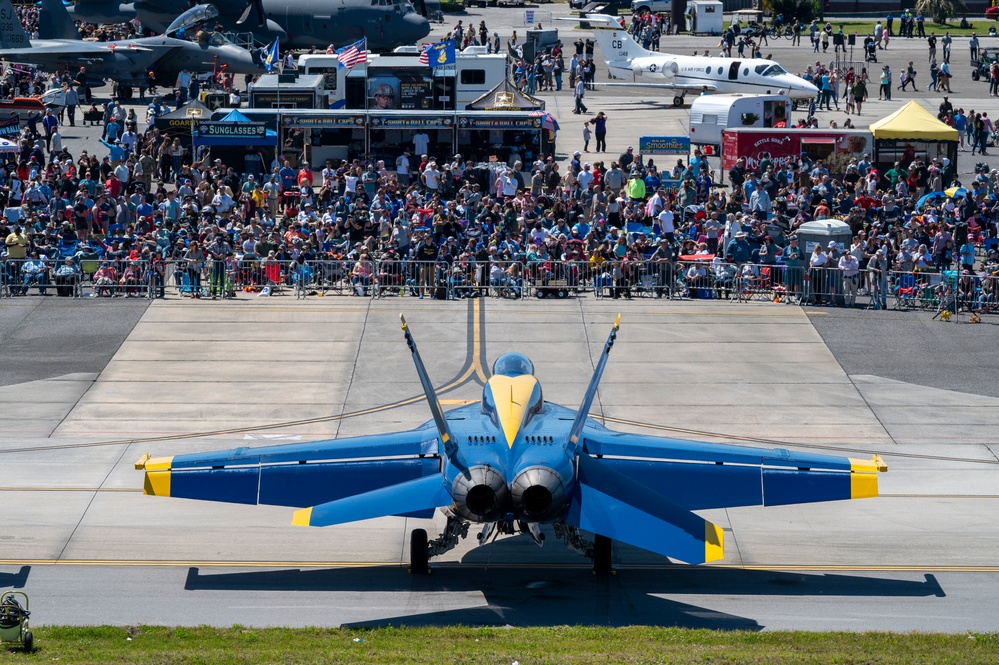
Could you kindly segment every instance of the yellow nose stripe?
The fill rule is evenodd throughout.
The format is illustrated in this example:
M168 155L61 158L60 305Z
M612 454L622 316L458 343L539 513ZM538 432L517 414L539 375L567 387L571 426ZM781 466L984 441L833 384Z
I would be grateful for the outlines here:
M512 446L523 423L525 415L530 405L531 398L538 383L536 377L529 375L524 375L512 377L501 375L493 375L488 382L496 407L496 412L509 447Z

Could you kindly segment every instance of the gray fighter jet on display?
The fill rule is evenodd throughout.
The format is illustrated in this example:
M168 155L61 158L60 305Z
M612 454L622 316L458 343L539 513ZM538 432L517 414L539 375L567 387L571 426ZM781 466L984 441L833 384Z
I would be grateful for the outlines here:
M368 50L387 51L399 46L412 46L430 33L430 26L426 16L440 8L439 0L415 0L420 11L408 0L248 0L215 0L220 13L216 21L228 32L251 32L259 43L268 44L278 37L283 48L325 48L329 45L344 46L366 36ZM137 18L144 27L159 32L163 32L186 6L173 0L143 0L139 2L120 2L116 0L79 0L69 11L75 19L98 24L117 23Z
M158 84L172 85L183 68L193 72L211 72L224 67L229 72L240 74L258 74L264 71L261 53L234 45L218 33L200 33L193 42L169 36L151 37L110 42L90 42L82 39L61 0L42 0L43 21L48 20L46 33L55 36L51 39L30 40L17 17L9 0L0 0L0 61L35 66L50 72L61 69L73 72L84 66L90 81L97 85L104 80L118 81L120 95L127 100L133 86L146 84L148 72L152 71Z

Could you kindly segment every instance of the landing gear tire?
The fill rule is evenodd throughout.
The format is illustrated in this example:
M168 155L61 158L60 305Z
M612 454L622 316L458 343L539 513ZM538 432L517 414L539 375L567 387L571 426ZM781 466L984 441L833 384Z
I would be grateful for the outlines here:
M426 529L415 529L411 531L410 548L410 573L416 575L424 575L429 574L428 537Z
M118 96L121 101L127 101L131 100L133 93L132 87L127 85L123 85L118 87Z
M674 96L673 101L672 99L673 106L678 108L682 106L684 101L684 97L682 96Z
M596 535L594 539L593 550L593 575L609 575L613 573L611 552L612 540L604 536Z
M793 111L797 111L799 107L799 102L796 100L792 100L792 109Z

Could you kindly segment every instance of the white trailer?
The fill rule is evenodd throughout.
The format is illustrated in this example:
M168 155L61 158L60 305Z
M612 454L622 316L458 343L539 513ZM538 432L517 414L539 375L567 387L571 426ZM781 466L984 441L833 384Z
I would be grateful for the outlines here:
M692 145L711 146L717 151L722 146L722 129L789 127L791 122L792 100L784 95L760 95L735 93L733 94L715 94L698 96L691 104L689 133Z

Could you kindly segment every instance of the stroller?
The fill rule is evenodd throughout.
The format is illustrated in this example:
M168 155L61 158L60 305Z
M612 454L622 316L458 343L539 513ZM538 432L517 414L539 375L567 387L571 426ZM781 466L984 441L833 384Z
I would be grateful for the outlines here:
M877 49L875 41L872 37L868 37L864 40L865 62L872 63L878 62L877 57Z

